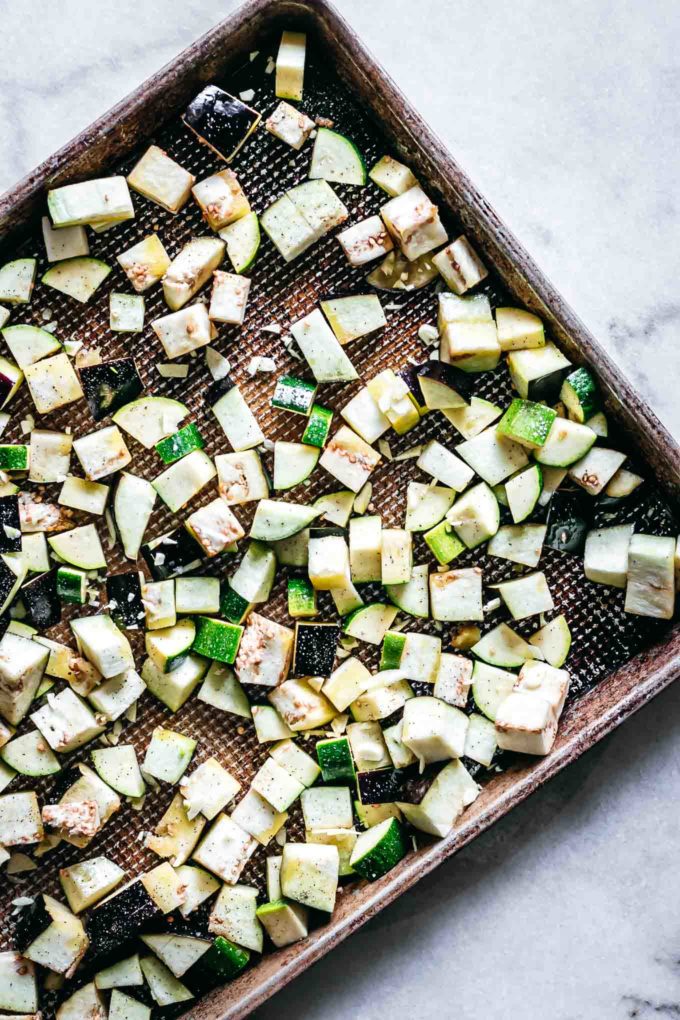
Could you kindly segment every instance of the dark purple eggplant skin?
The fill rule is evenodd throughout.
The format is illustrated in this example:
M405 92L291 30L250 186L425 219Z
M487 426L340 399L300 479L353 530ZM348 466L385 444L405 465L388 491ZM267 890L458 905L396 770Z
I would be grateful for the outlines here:
M547 507L546 518L547 531L544 544L548 547L574 555L582 555L585 545L586 535L592 526L595 504L592 498L586 492L571 490L559 490L553 493Z
M298 621L296 625L295 644L293 671L294 676L299 677L322 676L327 677L331 674L334 664L337 644L340 633L340 626L332 624L311 624Z
M227 162L238 147L247 136L259 118L258 114L238 99L215 85L209 85L192 100L182 118L187 127L191 129L202 142L206 143L212 148Z
M460 394L465 400L469 400L473 394L476 381L474 374L465 372L453 365L440 361L428 361L423 364L415 367L417 377L424 377L434 380L450 387Z
M86 928L90 941L89 959L105 959L116 953L139 935L162 921L163 915L139 879L138 879L89 912Z
M52 918L45 905L43 893L34 897L33 902L22 907L16 917L14 936L14 948L22 953L52 924Z
M107 597L109 601L109 608L112 616L118 625L126 629L138 629L144 618L144 606L142 600L142 591L139 571L128 571L124 573L109 575L107 579Z
M133 358L121 358L98 364L83 367L80 372L82 386L93 420L98 421L112 415L126 404L138 398L143 393L143 386Z
M33 578L22 587L20 593L29 617L30 623L40 630L55 626L61 621L62 611L61 602L57 594L56 585L56 568Z
M0 553L21 551L20 519L18 497L14 495L0 497ZM17 532L16 536L11 536L6 533L6 528L13 529Z
M228 375L223 378L215 381L211 384L205 392L204 400L208 406L213 407L223 395L231 390L236 384Z
M197 560L202 561L205 556L203 549L189 533L185 528L180 527L164 536L173 540L159 545L144 544L141 548L141 553L148 567L153 579L157 581L174 577L190 564ZM163 564L156 564L155 559L157 552L162 552L165 557Z
M0 604L4 603L8 597L16 581L16 576L13 572L7 565L1 557L0 560Z

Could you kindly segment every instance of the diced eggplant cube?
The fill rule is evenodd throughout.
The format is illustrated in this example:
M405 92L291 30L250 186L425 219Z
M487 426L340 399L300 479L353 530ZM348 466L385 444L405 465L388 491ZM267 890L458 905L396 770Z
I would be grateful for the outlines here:
M145 613L144 606L142 599L141 576L140 571L131 571L107 576L107 595L109 602L109 609L114 620L127 629L138 629Z
M236 98L215 85L208 85L192 100L182 118L187 127L203 142L209 146L219 157L229 162L260 122L260 114Z
M22 547L21 526L18 497L14 495L0 497L0 552L20 552Z
M433 257L432 261L451 290L457 295L461 295L476 285L488 276L488 271L481 261L465 236L462 235Z
M244 318L251 280L241 275L215 270L213 276L213 285L209 310L209 316L211 320L236 325L241 325Z
M267 131L296 150L300 150L315 126L314 122L302 112L285 101L281 101L265 123Z
M548 754L553 745L557 731L557 719L549 702L535 693L515 689L498 707L495 723L499 748L527 754L542 755Z
M52 570L38 576L25 584L21 590L22 598L32 625L41 630L54 626L61 621L61 604L57 595L56 584L56 570Z
M438 209L425 194L420 187L416 185L400 195L392 199L381 208L381 215L390 232L396 240L403 253L409 261L413 261L447 241L446 231L440 221Z
M292 658L295 636L292 630L266 618L257 613L251 613L247 620L234 667L240 682L274 687L287 678Z
M192 188L192 193L208 225L216 232L250 212L250 205L234 172L229 169L225 169L201 181Z
M320 624L297 621L295 630L294 673L296 677L330 677L334 666L337 644L340 633L340 625L332 624Z
M361 266L391 251L394 246L392 239L379 215L374 215L351 226L339 233L336 237L350 265L355 266Z

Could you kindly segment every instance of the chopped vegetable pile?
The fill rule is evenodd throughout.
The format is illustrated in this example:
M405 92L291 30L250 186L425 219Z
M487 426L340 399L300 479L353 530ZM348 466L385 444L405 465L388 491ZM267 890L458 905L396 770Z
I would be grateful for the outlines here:
M546 756L553 749L570 686L570 615L558 611L541 561L548 551L582 558L587 581L625 590L624 613L665 621L673 618L679 560L675 536L640 533L628 522L594 526L595 511L635 504L646 484L609 441L603 396L591 369L570 362L531 310L496 305L480 289L490 272L468 236L453 236L411 169L386 154L367 173L361 151L330 120L305 113L306 35L285 30L276 59L266 61L277 101L264 121L252 106L254 90L233 96L211 83L189 104L182 122L214 154L218 169L200 181L156 144L148 146L128 175L73 182L50 190L42 228L48 267L39 285L86 305L115 268L90 254L88 237L130 220L140 200L176 216L196 202L206 227L171 256L157 231L116 255L130 291L111 288L109 328L129 336L128 354L114 358L20 319L34 292L38 260L21 256L0 267L0 327L7 351L0 359L0 425L8 426L14 395L25 386L36 411L20 422L24 441L0 445L0 864L8 878L39 868L43 857L66 843L78 852L60 872L61 898L40 890L16 899L10 951L0 952L0 1012L35 1017L56 1002L59 1019L140 1020L181 1011L199 995L237 975L266 949L296 943L329 917L348 882L380 880L427 837L449 837L480 792L479 774L497 768L503 752ZM258 282L248 275L258 257L291 263L331 233L337 254L362 275L359 293L323 293L306 315L258 324L299 367L282 375L274 356L252 353L244 375L257 378L270 408L251 407L228 362ZM354 354L387 327L388 300L429 286L438 320L419 323L423 354L364 378ZM259 215L250 207L249 181L226 164L262 130L293 151L309 151L306 179L283 191L271 180L271 201ZM247 787L221 763L219 740L198 740L172 720L192 696L235 721L235 730L267 751ZM224 434L217 453L183 401L150 392L134 359L135 346L148 325L159 353L154 382L187 380L193 359L204 358L212 381L201 397ZM168 786L175 795L139 840L158 862L133 875L90 847L125 804L139 811ZM387 527L380 512L379 469L387 463L401 485L400 527ZM140 752L132 741L140 699L148 693L168 709ZM380 212L357 220L334 186L382 190ZM480 397L480 380L504 364L517 395L504 407ZM41 417L73 404L88 406L87 429L52 429ZM491 585L468 551L511 564L511 575ZM441 436L406 447L402 439L428 415L442 423ZM266 851L266 893L246 878L251 857ZM272 608L274 584L284 574L287 593L286 623ZM162 291L165 313L146 322L145 294ZM305 492L312 475L327 478L331 490L310 502ZM159 510L175 516L172 531L150 539ZM151 481L136 466L147 450L157 458ZM273 417L289 422L288 438L271 441ZM129 571L111 572L113 546L129 560ZM49 636L66 620L71 643ZM60 486L56 503L45 498L45 485ZM444 423L461 437L449 443Z

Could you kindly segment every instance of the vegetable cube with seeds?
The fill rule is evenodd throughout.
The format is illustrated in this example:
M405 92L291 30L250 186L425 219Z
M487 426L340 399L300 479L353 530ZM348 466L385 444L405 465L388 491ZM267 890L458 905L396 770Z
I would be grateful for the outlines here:
M302 112L283 100L275 109L265 123L266 129L277 138L297 150L301 149L305 142L309 137L315 126L314 122Z
M228 273L215 269L213 276L213 285L209 310L209 316L211 320L228 324L239 325L243 323L251 280L241 275Z
M192 193L211 229L218 231L250 212L250 205L234 172L229 169L225 169L197 183L192 189Z
M117 256L117 261L123 269L135 291L142 293L161 280L171 261L158 235L154 233L149 235L126 251Z

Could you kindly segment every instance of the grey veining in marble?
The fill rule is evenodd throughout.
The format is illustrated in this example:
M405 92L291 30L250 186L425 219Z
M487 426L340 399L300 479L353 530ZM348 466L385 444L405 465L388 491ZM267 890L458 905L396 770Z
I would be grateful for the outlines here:
M513 0L418 0L342 0L340 8L599 339L604 343L669 428L680 433L680 225L679 221L680 81L680 6L670 0ZM680 1017L679 835L680 755L676 733L680 696L679 688L667 692L528 802L431 876L258 1012L259 1020L291 1015L313 1020L452 1017L462 1020L654 1020ZM0 189L10 185L219 19L236 4L214 0L124 0L101 5L85 0L0 0Z

